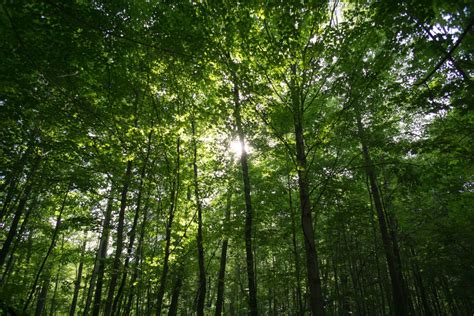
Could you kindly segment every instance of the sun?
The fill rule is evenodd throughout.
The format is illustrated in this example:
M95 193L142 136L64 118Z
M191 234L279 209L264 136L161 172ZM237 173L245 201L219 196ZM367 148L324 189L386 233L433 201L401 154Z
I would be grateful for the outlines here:
M229 145L230 152L232 152L235 156L240 157L242 154L244 149L246 153L249 153L251 151L247 143L245 143L244 147L243 144L238 139L234 139L236 140L232 140Z
M242 151L243 147L241 142L238 140L234 140L230 142L230 151L237 156L241 156L242 155Z

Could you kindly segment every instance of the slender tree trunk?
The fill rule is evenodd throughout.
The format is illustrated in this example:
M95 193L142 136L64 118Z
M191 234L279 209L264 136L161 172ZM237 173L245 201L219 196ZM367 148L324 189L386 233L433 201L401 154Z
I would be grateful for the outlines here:
M116 241L116 249L112 268L110 282L109 282L107 299L106 301L104 315L109 316L112 314L113 300L117 283L119 277L120 271L121 259L123 247L124 234L124 230L125 212L127 201L127 195L131 177L132 167L132 160L128 160L127 164L124 182L121 193L121 199L118 222Z
M49 288L50 282L50 276L49 271L46 277L46 278L43 282L40 293L38 297L37 304L35 310L35 316L42 316L46 305L47 296Z
M410 252L413 258L413 270L415 285L418 289L419 294L420 298L423 308L424 311L424 315L429 316L433 315L428 301L428 297L426 291L420 271L416 257L416 253L414 248L410 246Z
M80 297L80 304L81 306L85 306L86 298L87 300L89 292L89 288L87 285L89 281L92 274L90 275L86 272L85 276L84 277L84 285L82 288L81 294L79 295ZM94 261L94 266L95 264L95 260ZM81 313L84 314L84 312ZM95 259L97 258L93 258Z
M11 224L6 238L0 251L0 268L2 268L8 254L10 248L15 237L17 233L17 228L24 211L27 202L31 193L34 183L33 179L38 167L40 162L40 158L36 158L33 166L28 178L26 182L26 186L18 205Z
M135 283L138 277L139 270L139 266L141 259L142 255L141 255L145 233L145 229L148 216L148 207L145 205L143 217L141 225L140 232L137 249L135 255L135 263L133 273L131 278L130 283L132 287L129 291L129 295L126 304L124 315L127 316L130 314L136 287Z
M233 91L234 97L234 116L236 123L237 131L241 148L242 148L241 153L240 160L243 180L246 212L245 221L245 237L246 259L249 293L249 301L250 315L254 316L258 315L257 294L257 288L255 279L254 260L252 240L253 213L251 199L251 192L248 162L247 153L245 149L245 135L243 130L240 110L241 110L239 90L235 73L233 74L234 80L234 87Z
M84 303L84 308L83 313L84 315L88 315L88 314L92 300L92 297L94 292L96 279L97 277L99 265L98 260L99 256L100 240L99 241L99 246L96 252L95 251L96 254L94 259L94 263L92 271L90 278L89 279L86 275L86 284L88 281L89 285L88 287L84 287L82 300Z
M305 149L303 122L303 105L301 104L299 90L296 86L294 78L291 85L291 95L295 134L296 150L296 159L298 176L298 180L301 209L301 222L304 240L306 257L307 277L310 295L310 305L313 316L320 316L324 315L324 300L322 292L318 258L313 227L312 210L310 195L307 165L307 161ZM292 66L292 76L296 78L296 66Z
M409 314L413 314L414 308L412 300L410 299L409 290L408 286L403 276L401 255L400 252L400 248L398 240L398 224L395 215L392 210L392 202L391 197L389 193L389 185L387 177L383 184L386 195L382 194L382 192L379 192L381 197L382 206L385 211L386 220L389 231L390 237L392 244L393 253L396 261L395 262L398 269L399 276L402 283L403 293L404 297L406 301Z
M69 311L70 316L74 316L75 314L79 291L81 283L82 275L83 271L84 259L86 248L87 241L84 239L81 249L81 254L79 266L77 271L77 275L74 287L73 297L72 302L70 308L70 313Z
M105 268L105 264L107 253L108 244L111 227L111 221L113 204L114 186L112 183L109 195L104 220L101 238L98 250L97 267L97 282L95 287L94 300L92 314L93 316L97 316L100 314L102 295L102 291ZM86 302L86 307L84 313L88 310L88 305ZM91 287L93 284L91 281Z
M51 299L50 309L49 311L49 315L52 316L55 314L57 302L56 301L57 292L60 275L61 270L61 266L59 266L56 273L55 282L53 293L53 295ZM62 237L60 251L59 249L59 253L62 253L64 248L64 234Z
M223 240L220 259L220 265L218 278L215 316L221 316L223 310L224 300L225 277L227 258L228 239L227 234L229 227L231 211L232 192L231 181L229 181L229 187L228 187L226 204L224 224L224 234L225 236Z
M127 255L125 261L123 272L120 284L112 306L112 314L114 315L120 312L118 308L120 304L119 303L122 297L123 292L126 285L126 281L128 273L128 269L131 256L134 245L136 233L136 229L140 215L141 208L141 204L143 188L143 181L145 177L150 151L151 145L151 141L153 134L153 130L151 130L148 136L146 156L145 157L141 171L140 176L138 192L137 201L132 227L129 234L130 236L129 244L127 250Z
M200 194L198 178L197 155L197 146L195 124L193 117L192 124L193 148L193 161L194 183L194 192L196 201L198 226L197 237L198 263L199 261L199 285L198 289L197 310L197 316L204 316L204 312L206 289L206 279L205 264L203 243L202 222L202 206Z
M23 233L25 232L28 222L29 222L30 214L35 210L38 203L38 194L33 200L33 202L29 206L26 211L21 225L19 230L17 234L19 236L15 240L12 249L1 279L0 281L0 285L5 282L6 284L9 275L14 265L15 254L19 244L21 243ZM26 257L28 258L28 254Z
M51 301L49 313L50 316L53 316L56 310L56 300L58 284L59 282L60 271L58 268L58 272L57 270L56 275L54 285L53 295L51 299Z
M387 223L387 219L384 211L379 189L377 183L375 171L373 166L363 130L360 114L357 114L357 124L358 132L362 147L362 151L366 167L366 171L369 181L372 197L377 214L382 238L382 241L389 270L389 273L391 281L395 315L408 315L408 300L404 292L403 283L403 277L401 271L401 267L398 266L396 258L393 252L393 247Z
M296 298L298 309L298 315L303 316L304 314L304 309L302 300L301 285L301 271L299 254L297 242L296 237L296 232L295 213L293 205L292 191L291 187L290 178L290 174L288 174L287 182L288 188L288 193L289 205L291 217L292 239L293 252L295 264L296 293Z
M0 211L0 222L2 222L5 216L6 219L7 218L9 214L8 210L9 210L10 203L11 203L13 199L15 194L15 190L17 187L17 182L16 175L14 178L10 180L11 182L8 187L5 198L2 202L2 207Z
M2 208L0 211L0 222L3 220L4 216L7 216L7 211L11 201L13 200L15 190L18 184L18 180L23 172L25 166L28 159L33 151L34 147L33 143L35 137L31 137L26 150L16 162L13 167L11 172L5 177L4 183L0 185L0 192L2 192L8 188L5 198L2 202Z
M374 257L376 265L377 271L378 285L380 293L381 306L382 314L385 315L385 306L386 308L385 299L385 295L387 295L387 299L390 301L389 293L385 292L384 282L382 276L382 272L380 266L380 262L378 252L378 244L377 229L375 221L373 211L370 214L370 221L372 228L372 232L374 252ZM371 210L374 210L372 196L371 194L369 181L367 176L366 181L366 186L370 196L370 200ZM391 307L389 303L389 311L391 311Z
M48 259L52 252L56 244L57 237L59 233L59 229L61 225L62 220L62 216L65 206L67 198L69 191L67 191L64 196L61 207L58 214L56 221L55 226L49 247L45 256L43 259L41 264L36 274L36 276L31 289L27 298L25 304L23 308L23 312L27 312L26 311L30 303L39 281L41 275Z
M160 278L160 284L159 289L157 295L157 306L156 315L160 316L161 314L163 300L169 268L170 245L171 239L172 223L173 225L174 214L177 202L177 198L179 186L180 162L180 140L178 137L177 146L177 156L175 174L172 185L170 200L169 213L168 221L166 227L165 245L165 249L163 261L163 269Z
M173 316L177 315L177 314L179 299L180 294L182 285L183 278L182 273L183 275L183 272L181 268L177 273L176 279L173 287L171 301L168 313L169 316Z

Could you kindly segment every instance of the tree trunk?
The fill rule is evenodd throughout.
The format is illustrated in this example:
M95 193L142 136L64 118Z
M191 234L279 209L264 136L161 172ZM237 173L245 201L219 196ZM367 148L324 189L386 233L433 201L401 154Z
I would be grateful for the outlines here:
M414 248L410 246L410 252L413 258L413 270L415 285L418 288L420 297L424 312L424 315L428 316L432 316L432 312L428 300L428 296L424 285L422 276L420 272L420 269L418 265L418 261L416 257L416 252Z
M21 155L20 159L17 160L14 165L11 172L5 177L4 183L0 185L0 192L2 192L8 188L5 198L2 202L2 208L0 211L0 222L3 220L4 216L7 216L7 210L14 196L15 189L17 188L18 181L22 174L27 161L34 149L33 143L35 137L32 137L28 143L26 151Z
M320 316L324 315L324 300L321 287L321 283L318 259L313 228L312 209L310 198L309 182L308 177L307 163L303 130L303 106L300 100L300 95L294 80L292 80L291 89L291 94L296 146L296 158L298 178L299 191L301 210L301 222L304 240L306 257L307 277L310 295L310 305L313 316ZM292 66L292 76L296 77L296 67Z
M116 249L112 268L110 282L109 282L107 299L106 301L104 315L109 316L112 314L113 300L115 292L115 287L116 287L120 272L121 259L123 247L124 234L124 230L125 212L127 201L127 195L130 182L131 175L132 169L132 160L128 160L126 170L124 182L121 193L121 199L118 222L116 241Z
M391 281L395 315L408 315L408 301L404 292L403 283L403 278L400 265L398 266L396 258L393 252L393 247L382 202L379 190L377 183L375 171L371 159L368 147L366 141L360 116L360 114L357 114L357 123L358 133L362 147L362 153L364 158L366 171L369 181L372 197L377 214L382 240Z
M135 263L133 273L131 278L130 283L132 287L129 291L129 295L127 299L124 314L126 316L130 314L136 287L135 283L138 277L139 266L141 259L141 255L143 242L145 234L145 229L148 216L148 207L145 205L143 217L141 225L140 232L137 249L135 255Z
M54 285L53 295L51 299L50 309L49 311L49 315L52 316L55 314L56 308L56 301L57 291L59 280L60 270L59 268L56 274Z
M198 178L197 155L197 146L195 126L194 117L192 123L193 149L193 161L194 183L194 192L196 201L198 226L197 237L198 263L199 261L199 285L198 289L197 310L197 316L204 316L204 310L206 291L206 279L205 264L203 244L202 223L202 206L200 194Z
M41 264L36 274L36 276L29 294L27 299L23 308L23 312L27 312L26 311L30 303L39 281L41 275L48 259L52 252L56 244L56 240L59 233L59 229L61 225L62 220L62 216L65 206L67 198L69 191L67 191L64 196L61 207L58 214L56 221L55 226L49 247L45 256L43 259Z
M29 206L26 211L21 225L19 230L17 234L19 236L15 240L11 251L11 255L10 255L4 270L2 277L0 281L0 285L7 282L8 277L14 265L14 258L15 258L14 254L15 254L19 244L21 243L22 236L26 229L31 213L36 209L38 202L38 194L33 200L33 201ZM28 251L27 253L27 260L28 258Z
M0 252L0 269L2 268L8 254L11 245L17 232L17 228L26 205L32 190L34 184L33 179L38 167L40 162L39 156L35 161L31 171L27 180L26 181L26 186L18 205L11 224L6 238L3 244L2 248Z
M148 160L150 152L152 135L153 135L153 130L151 130L148 136L147 147L146 155L144 160L140 175L139 185L136 205L134 217L131 230L129 234L130 236L129 244L127 250L127 255L125 261L123 272L120 284L112 306L112 314L120 313L119 302L121 300L124 289L126 285L126 281L128 273L128 269L131 256L134 245L136 233L136 229L141 209L141 205L143 186L143 181L145 177Z
M79 265L77 273L77 277L75 282L73 296L72 302L70 308L70 313L69 311L70 316L74 316L76 308L79 291L81 283L82 275L83 271L84 259L87 241L84 239L81 249L81 256Z
M372 233L374 250L374 257L376 265L379 291L384 295L380 295L381 305L382 314L385 315L385 306L386 308L385 299L385 295L387 295L387 300L391 301L390 300L390 296L385 289L384 285L385 275L382 279L382 272L380 268L380 262L378 252L378 242L377 229L375 221L373 212L370 213L370 221L372 228ZM370 186L369 181L367 176L366 181L366 186L369 193L370 202L371 210L373 210L373 201L372 196L370 193ZM389 312L391 315L391 306L389 303Z
M224 237L221 252L219 273L218 277L216 305L215 316L219 316L222 314L224 302L225 275L226 269L227 255L228 241L227 232L229 227L231 211L232 191L231 185L232 181L229 181L229 185L227 195L224 224Z
M181 268L177 273L177 275L175 283L173 287L171 302L168 313L169 316L173 316L177 315L178 306L180 293L182 285L183 278L182 273L183 275L183 272Z
M101 238L98 250L97 267L97 281L95 289L93 306L92 315L97 316L100 314L103 282L105 269L105 262L106 258L110 231L113 204L114 186L112 183L109 195L104 220ZM85 313L88 309L88 304L86 303Z
M49 272L45 279L43 282L40 293L38 297L37 303L35 311L35 316L42 316L46 305L47 296L49 288L50 282L50 276Z
M99 241L99 246L95 253L96 253L94 260L94 263L92 271L90 278L89 279L86 275L86 284L88 281L89 285L88 287L84 287L82 300L84 303L84 308L83 313L84 315L88 315L88 314L92 300L92 297L94 292L95 284L98 272L99 265L98 260L99 256L100 240Z
M176 207L179 185L180 163L180 140L178 137L177 146L177 152L176 167L175 171L176 173L173 180L170 198L169 214L168 221L166 226L165 247L165 251L163 261L163 269L160 278L160 284L159 289L157 295L157 304L156 315L159 316L161 315L162 303L165 290L169 267L170 246L172 225L174 217L174 212Z
M245 136L242 125L240 109L240 98L236 75L233 73L234 87L233 91L234 97L234 118L236 123L237 131L241 148L241 154L240 159L243 181L244 186L245 204L246 209L245 218L245 237L246 259L249 293L249 301L250 315L254 316L258 315L257 298L257 289L255 279L254 262L252 240L252 227L253 215L251 199L251 191L249 175L247 153L245 149Z
M301 274L300 261L298 247L296 237L296 231L295 214L293 205L292 192L290 180L290 175L289 173L287 178L288 192L288 198L291 217L292 239L293 252L295 264L296 291L296 298L298 309L298 315L303 316L304 314L304 309L302 300L301 285Z

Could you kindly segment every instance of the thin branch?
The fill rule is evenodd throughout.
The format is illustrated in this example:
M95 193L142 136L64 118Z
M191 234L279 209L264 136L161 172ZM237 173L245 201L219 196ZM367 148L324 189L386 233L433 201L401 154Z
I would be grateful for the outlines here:
M445 55L428 74L422 80L417 83L415 83L415 86L419 86L427 82L446 61L452 56L454 52L460 45L466 35L466 34L470 32L474 23L474 17L469 23L467 26L460 35L458 39L449 51L445 53Z

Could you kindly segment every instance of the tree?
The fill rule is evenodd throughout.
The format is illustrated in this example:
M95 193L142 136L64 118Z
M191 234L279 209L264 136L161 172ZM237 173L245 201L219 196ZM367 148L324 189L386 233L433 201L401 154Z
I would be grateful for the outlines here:
M23 2L7 1L0 6L0 118L0 311L5 314L100 314L115 315L154 314L349 315L464 315L473 311L473 187L472 40L472 5L463 0L442 3L438 1L347 1L185 2Z

